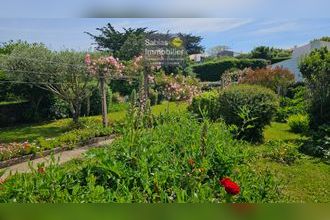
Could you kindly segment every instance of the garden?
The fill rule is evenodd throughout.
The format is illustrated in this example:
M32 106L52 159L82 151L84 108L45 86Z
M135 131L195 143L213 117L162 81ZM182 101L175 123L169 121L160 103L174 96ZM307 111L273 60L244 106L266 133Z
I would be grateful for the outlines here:
M0 169L0 176L4 175L13 163L28 163L30 172L12 173L0 179L0 203L62 203L66 202L83 203L107 202L128 203L238 203L329 202L330 194L330 52L325 48L317 49L303 59L298 66L305 80L298 84L288 69L268 67L268 60L257 57L220 58L195 64L185 58L181 66L152 66L142 53L144 39L154 33L142 28L117 31L110 24L100 29L100 35L90 35L98 45L97 51L79 52L70 50L54 51L39 43L32 44L20 41L4 43L0 48ZM87 150L82 156L60 164L56 153L78 149L101 137L114 139L111 143ZM200 37L187 34L180 34L188 55L204 49L199 45ZM34 158L49 157L52 162L32 165ZM202 82L221 81L221 86L215 88L202 86Z

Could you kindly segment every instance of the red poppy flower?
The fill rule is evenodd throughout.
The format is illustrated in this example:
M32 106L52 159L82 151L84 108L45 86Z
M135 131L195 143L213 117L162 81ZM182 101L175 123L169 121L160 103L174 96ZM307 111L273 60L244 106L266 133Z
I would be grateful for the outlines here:
M240 190L240 188L238 184L234 182L229 178L224 178L219 181L219 182L223 187L224 185L225 190L228 194L235 195L239 194Z
M219 180L219 184L223 186L225 186L225 185L227 182L231 182L231 179L229 178L221 178L223 179Z

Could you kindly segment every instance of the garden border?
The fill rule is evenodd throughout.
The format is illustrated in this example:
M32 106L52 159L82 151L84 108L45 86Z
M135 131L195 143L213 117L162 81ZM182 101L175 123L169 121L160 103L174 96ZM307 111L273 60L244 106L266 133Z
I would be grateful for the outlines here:
M0 169L2 169L11 166L28 161L29 160L33 160L47 156L53 153L55 154L61 152L83 147L93 147L93 144L97 144L97 143L111 139L112 139L117 136L115 134L111 134L111 135L100 137L95 137L88 140L84 142L81 142L75 145L74 147L70 146L57 147L52 149L46 150L39 152L34 153L36 154L30 154L19 157L14 158L3 161L0 161Z

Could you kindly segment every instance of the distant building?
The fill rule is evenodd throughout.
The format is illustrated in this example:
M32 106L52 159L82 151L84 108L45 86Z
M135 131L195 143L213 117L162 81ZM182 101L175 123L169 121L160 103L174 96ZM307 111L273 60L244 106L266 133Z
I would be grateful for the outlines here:
M273 64L272 67L280 66L281 67L289 69L295 76L295 80L298 82L303 80L303 78L298 66L301 59L315 49L320 49L318 48L326 47L330 49L330 42L321 41L319 40L315 40L306 45L299 47L294 47L291 59L286 60L278 63Z
M223 50L217 53L218 58L219 57L234 57L234 52L232 51L227 50Z
M207 57L209 57L205 54L191 54L190 56L189 54L189 59L192 61L196 62L200 62L202 61Z

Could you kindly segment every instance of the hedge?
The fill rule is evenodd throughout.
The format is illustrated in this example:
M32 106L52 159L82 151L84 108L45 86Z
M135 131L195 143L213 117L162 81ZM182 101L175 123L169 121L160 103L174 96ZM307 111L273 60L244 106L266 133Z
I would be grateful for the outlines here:
M243 59L231 58L228 58L219 60L213 61L211 61L195 65L192 66L192 70L201 81L219 81L221 77L222 74L227 70L234 68L242 69L246 68L250 68L254 69L259 68L263 68L267 66L267 61L263 59Z
M292 58L290 57L275 57L271 59L271 64L273 64L281 62Z

